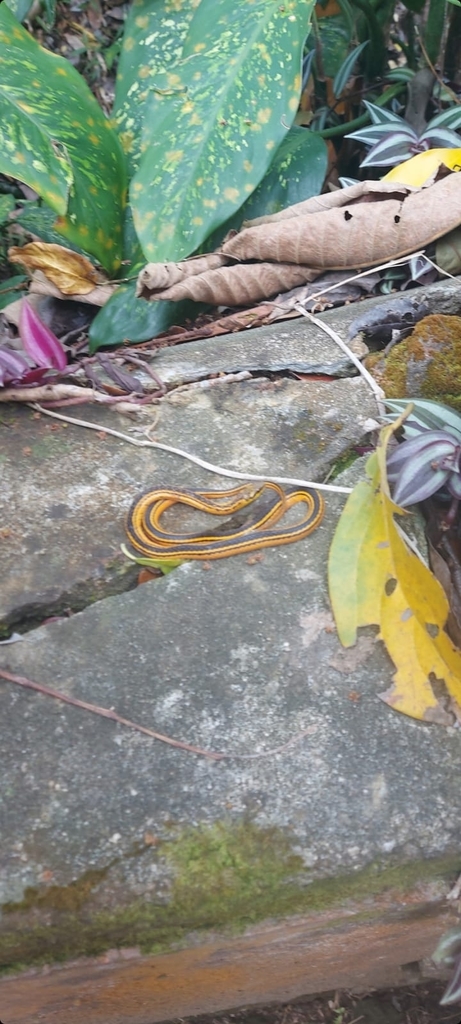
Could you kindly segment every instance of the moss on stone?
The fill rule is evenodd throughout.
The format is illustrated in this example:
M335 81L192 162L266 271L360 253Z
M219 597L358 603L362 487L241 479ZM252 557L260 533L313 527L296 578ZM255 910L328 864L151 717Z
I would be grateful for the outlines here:
M186 943L191 932L241 931L250 924L270 918L285 918L296 914L343 907L348 900L366 900L386 890L410 891L418 884L453 876L459 868L459 857L384 866L377 863L353 874L314 880L307 870L288 833L276 828L260 828L254 824L221 822L208 827L174 829L172 839L142 851L141 855L154 858L165 867L162 889L148 901L144 897L109 911L92 904L94 890L103 884L114 862L99 871L88 871L69 886L27 890L22 903L6 904L0 935L0 964L4 971L34 964L101 954L110 947L139 946L142 952L163 952ZM371 917L377 912L371 903L362 913ZM169 880L169 894L165 898L165 878Z
M457 409L461 409L461 317L436 314L424 318L415 328L409 337L392 348L388 356L378 353L368 357L366 364L383 388L388 398L419 397L441 401Z

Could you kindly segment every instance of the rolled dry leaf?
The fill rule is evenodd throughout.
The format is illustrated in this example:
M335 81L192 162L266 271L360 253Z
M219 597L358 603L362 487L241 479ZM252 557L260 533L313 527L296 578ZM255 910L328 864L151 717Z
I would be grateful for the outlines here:
M461 173L450 172L442 166L432 180L420 189L392 182L363 182L345 189L312 198L244 228L223 243L219 252L176 264L149 264L140 275L138 291L145 298L178 300L186 298L215 305L250 305L311 281L323 271L372 267L422 249L461 224Z
M238 264L208 271L196 277L190 277L153 297L176 301L187 299L214 305L233 306L247 305L271 295L286 291L299 285L315 279L319 272L291 264L266 263Z
M204 256L194 257L178 263L148 263L138 275L136 293L137 297L151 298L153 292L166 290L177 284L182 282L185 278L199 275L209 270L215 269L230 262L226 257L216 253L211 253Z
M393 194L397 198L402 198L416 189L412 186L395 184L395 182L369 181L363 181L342 189L338 188L331 192L311 197L278 212L249 221L243 223L242 229L257 226L264 223L275 223L297 217L301 215L318 213L346 205L352 202L371 202L389 197Z
M271 260L305 265L320 269L334 269L367 267L400 257L423 248L461 223L461 174L453 173L428 187L412 191L403 196L392 194L379 198L375 195L372 202L350 202L342 206L271 223L245 229L224 244L221 251L242 260Z

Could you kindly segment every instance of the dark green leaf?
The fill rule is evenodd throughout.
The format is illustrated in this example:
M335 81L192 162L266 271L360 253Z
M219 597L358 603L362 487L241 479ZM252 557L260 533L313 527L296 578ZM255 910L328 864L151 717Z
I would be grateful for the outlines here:
M93 353L102 347L118 345L125 343L137 343L154 338L168 329L171 325L180 325L188 318L194 319L204 307L191 301L175 302L166 301L150 302L135 296L136 282L133 281L120 286L92 322L89 333L90 351Z
M19 274L20 275L15 275L0 283L0 309L2 309L17 299L21 297L21 285L25 285L28 280L27 275Z
M0 225L4 224L8 219L9 215L15 207L15 200L13 196L9 194L0 195Z
M340 97L355 67L357 61L360 55L369 43L369 40L366 40L359 45L355 47L342 64L335 77L333 83L333 93L336 98Z
M111 272L118 266L121 258L122 212L126 185L125 162L118 138L83 79L68 61L43 49L16 20L6 4L0 5L0 171L25 183L35 190L58 215L55 226L63 236L93 254Z
M129 190L136 230L146 258L157 261L180 260L196 250L210 233L232 215L259 184L296 113L300 94L302 49L314 0L259 0L251 4L246 0L202 0L190 25L184 45L183 58L170 71L155 75L147 100L142 144L144 153Z

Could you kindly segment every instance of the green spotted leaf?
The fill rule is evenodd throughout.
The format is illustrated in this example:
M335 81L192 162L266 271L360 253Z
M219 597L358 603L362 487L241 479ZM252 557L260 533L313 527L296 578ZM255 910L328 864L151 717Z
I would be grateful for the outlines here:
M0 171L25 183L35 190L58 216L54 226L65 238L93 254L106 269L114 272L121 260L123 209L126 181L125 161L118 138L83 79L68 61L43 49L16 20L5 2L0 7Z
M258 187L236 214L232 217L205 241L202 251L212 251L217 248L230 230L240 230L243 222L276 213L282 209L296 204L320 193L325 177L328 161L328 153L326 144L320 135L310 130L292 126L279 148L269 169Z
M152 302L136 297L136 280L119 287L93 320L89 333L89 343L91 354L103 347L131 343L139 343L156 337L173 325L182 325L187 318L193 319L204 309L203 305L186 300L181 302L162 301Z
M229 218L258 186L297 112L301 83L300 73L303 44L307 33L314 0L233 0L201 0L186 34L181 59L167 70L153 74L145 104L141 161L131 183L130 196L135 227L146 258L155 261L180 260L195 251L212 231Z
M15 207L15 200L13 196L8 194L0 195L0 226L8 221L9 215Z
M133 0L126 19L123 42L118 69L113 113L122 146L126 154L130 177L138 166L141 153L141 136L145 113L144 102L155 75L180 59L186 34L199 0L139 0Z

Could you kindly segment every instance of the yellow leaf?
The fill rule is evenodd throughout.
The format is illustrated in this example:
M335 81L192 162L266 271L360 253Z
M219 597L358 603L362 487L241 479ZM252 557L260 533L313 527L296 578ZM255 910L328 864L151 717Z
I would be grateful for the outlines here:
M357 485L349 499L340 520L330 549L329 570L330 596L340 639L345 647L355 643L357 627L368 625L379 625L379 633L396 668L392 687L381 696L390 706L414 718L451 725L454 717L461 720L461 654L453 645L444 630L448 612L448 605L443 589L424 563L409 547L394 519L394 513L405 514L390 498L386 472L386 451L389 438L402 422L402 418L382 430L377 453L368 460L367 469L370 479Z
M59 288L62 293L68 295L81 295L88 294L99 284L106 280L94 267L86 257L58 244L39 242L33 242L21 247L11 247L8 252L9 261L21 263L30 273L38 269Z
M461 148L452 149L448 148L435 148L418 154L395 167L380 180L387 182L392 181L412 186L421 187L433 177L437 171L438 167L442 164L454 171L461 171Z

